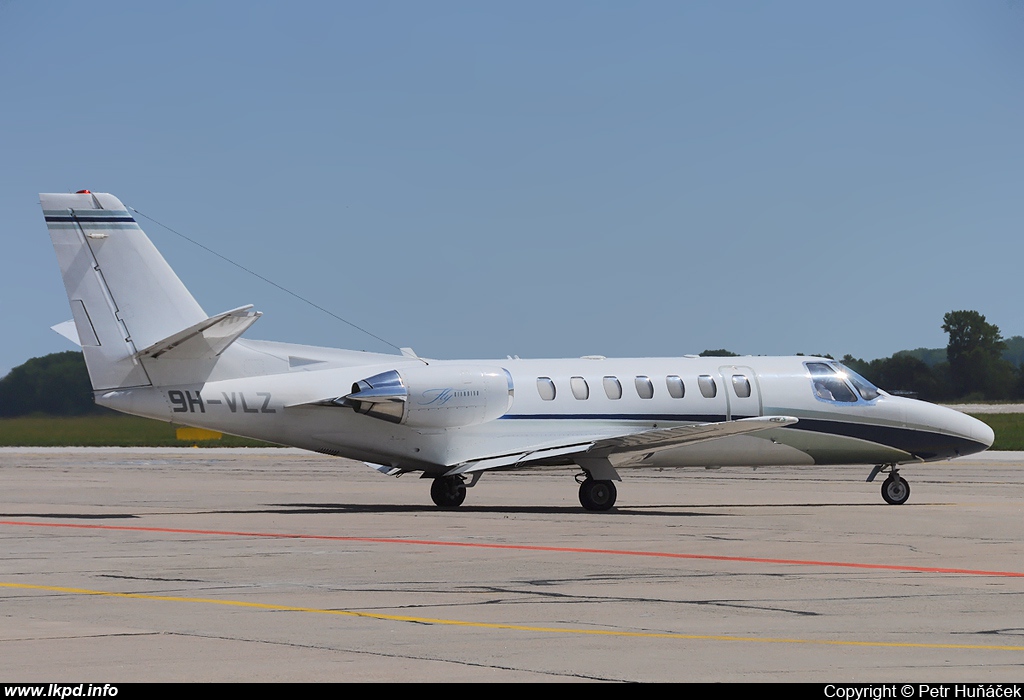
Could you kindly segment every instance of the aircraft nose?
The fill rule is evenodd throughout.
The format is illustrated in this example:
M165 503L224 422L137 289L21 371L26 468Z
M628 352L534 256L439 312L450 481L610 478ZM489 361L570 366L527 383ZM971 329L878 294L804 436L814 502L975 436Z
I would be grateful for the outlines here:
M978 447L975 451L981 451L988 448L993 444L995 436L991 427L979 420L953 409L947 409L951 414L943 427L944 431L961 438L967 439L978 443Z
M940 424L942 432L970 442L960 449L961 453L969 454L990 448L995 440L995 432L979 420L952 408L943 408L943 420Z
M991 447L994 442L995 437L994 430L989 426L980 420L971 418L973 422L971 432L972 438L985 445L986 449Z
M993 445L995 434L991 427L980 420L953 409L943 408L943 419L940 424L940 431L959 439L956 451L959 454L971 454L983 451Z
M904 405L907 426L930 433L932 437L911 451L927 460L936 459L944 459L977 453L988 449L993 443L995 438L994 431L984 422L953 409L915 400L909 400Z

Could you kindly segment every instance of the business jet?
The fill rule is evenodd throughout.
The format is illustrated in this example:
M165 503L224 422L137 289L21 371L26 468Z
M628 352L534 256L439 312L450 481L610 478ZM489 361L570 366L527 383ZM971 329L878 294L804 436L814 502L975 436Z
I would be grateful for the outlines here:
M438 508L456 508L487 471L550 468L574 471L583 508L602 512L615 506L620 472L643 468L802 465L860 465L871 467L867 482L885 472L881 493L887 504L903 504L911 493L899 467L980 452L993 444L994 433L985 423L950 409L886 393L839 363L824 357L697 357L613 359L593 355L575 359L437 360L422 358L407 348L394 355L241 339L261 315L248 305L208 316L140 228L131 212L114 196L84 190L74 194L40 194L41 204L67 291L73 319L54 328L81 344L97 404L123 412L210 431L248 437L363 461L386 475L417 473L431 481L430 495Z

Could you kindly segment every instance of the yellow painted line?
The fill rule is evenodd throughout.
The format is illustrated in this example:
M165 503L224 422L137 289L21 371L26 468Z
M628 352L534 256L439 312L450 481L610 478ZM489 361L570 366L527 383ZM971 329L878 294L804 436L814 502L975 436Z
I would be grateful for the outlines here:
M407 616L344 610L314 608L231 600L173 596L163 596L5 582L0 582L0 588L31 590L59 593L170 602L209 604L254 609L344 616L391 621L551 634L583 635L615 637L735 642L772 643L856 647L1018 651L1024 651L1024 646L949 644L786 638L732 636L728 635L695 635L674 633L632 632L617 630L546 627Z

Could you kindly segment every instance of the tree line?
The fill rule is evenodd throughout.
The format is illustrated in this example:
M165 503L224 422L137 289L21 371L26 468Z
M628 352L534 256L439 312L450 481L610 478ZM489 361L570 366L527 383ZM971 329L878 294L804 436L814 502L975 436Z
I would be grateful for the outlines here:
M985 316L976 311L961 310L944 314L942 327L950 339L945 350L921 348L897 352L890 357L865 361L848 354L841 357L841 362L879 387L893 393L912 396L931 401L1000 401L1024 399L1024 336L1003 339L998 326L987 322ZM34 414L74 416L108 412L93 402L92 392L82 352L66 351L32 359L13 369L0 380L0 418ZM702 356L734 357L738 355L725 349L704 350Z
M12 370L0 380L0 417L11 417L34 414L73 416L109 412L94 403L92 390L83 355L80 351L66 351L31 359Z
M887 357L868 361L845 354L839 361L886 391L899 395L907 395L935 402L980 401L1004 401L1024 399L1024 337L1018 335L1004 340L998 326L988 322L984 315L972 309L946 312L941 328L948 334L947 348L904 350ZM728 350L705 350L702 356L737 356ZM815 356L832 357L829 353Z
M949 337L944 360L938 360L934 351L923 349L899 352L888 358L865 361L845 354L841 362L889 392L912 394L929 401L1002 401L1024 399L1024 337L1015 336L1007 340L1002 337L999 327L986 321L985 316L976 311L960 310L945 314L942 327Z

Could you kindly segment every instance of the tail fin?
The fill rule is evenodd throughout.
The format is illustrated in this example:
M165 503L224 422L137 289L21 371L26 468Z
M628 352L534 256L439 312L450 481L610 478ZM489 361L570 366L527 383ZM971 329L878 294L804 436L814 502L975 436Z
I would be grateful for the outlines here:
M94 194L86 191L76 194L40 194L40 201L57 257L94 391L153 384L140 358L140 353L187 329L200 326L208 317L120 201L110 194Z

